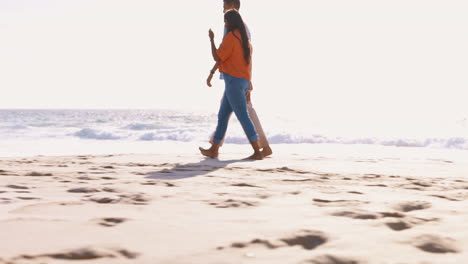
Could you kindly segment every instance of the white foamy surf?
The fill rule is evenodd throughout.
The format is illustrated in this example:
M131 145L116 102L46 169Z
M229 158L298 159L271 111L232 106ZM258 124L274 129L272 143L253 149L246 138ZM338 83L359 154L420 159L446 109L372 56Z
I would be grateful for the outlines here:
M216 113L161 110L0 110L0 156L6 156L22 154L27 155L45 154L34 149L31 145L47 144L50 151L55 153L57 149L70 149L70 145L78 149L80 145L94 146L91 152L98 152L99 146L119 146L119 151L142 151L150 143L191 142L198 144L206 142L216 126ZM468 150L468 129L466 119L451 120L447 118L444 123L436 122L422 122L412 126L411 122L391 123L383 121L379 123L362 121L349 122L337 119L325 120L311 117L294 119L289 117L261 115L261 118L269 140L272 144L356 144L388 146L434 148ZM244 144L248 143L240 125L233 115L227 134L226 143L235 144Z

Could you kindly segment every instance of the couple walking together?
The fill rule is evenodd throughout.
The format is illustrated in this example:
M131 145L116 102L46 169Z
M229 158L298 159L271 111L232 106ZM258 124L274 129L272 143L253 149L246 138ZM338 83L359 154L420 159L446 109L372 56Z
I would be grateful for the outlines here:
M210 29L209 34L213 58L216 62L207 80L207 84L211 87L211 80L217 69L219 70L221 77L225 82L225 88L218 114L218 121L217 126L211 141L211 147L208 149L199 148L202 154L208 157L213 158L218 157L219 150L226 132L230 116L234 112L240 123L254 151L254 152L248 159L260 160L267 156L271 155L272 151L267 140L255 111L252 106L250 99L250 95L252 88L251 80L252 58L252 47L250 41L250 33L239 12L240 6L240 0L224 0L224 15L225 27L223 40L218 49L214 42L214 34Z

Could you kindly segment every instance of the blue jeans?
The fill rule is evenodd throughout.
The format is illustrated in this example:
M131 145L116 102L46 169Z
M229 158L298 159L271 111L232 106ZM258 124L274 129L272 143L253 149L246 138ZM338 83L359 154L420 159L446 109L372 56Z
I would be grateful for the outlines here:
M241 78L236 78L224 73L223 75L225 83L225 89L218 114L218 122L213 141L216 144L220 144L225 135L230 117L233 111L234 112L250 142L255 142L259 140L253 123L248 113L247 106L246 97L245 95L250 84L248 80Z

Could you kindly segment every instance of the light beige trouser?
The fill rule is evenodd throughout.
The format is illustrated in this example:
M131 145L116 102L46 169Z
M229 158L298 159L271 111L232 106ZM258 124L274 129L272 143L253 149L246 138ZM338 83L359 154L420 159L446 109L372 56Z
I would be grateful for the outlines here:
M260 148L263 148L269 146L269 144L256 112L254 108L253 107L251 102L248 102L247 105L249 115L253 123L259 138L259 142ZM210 140L210 143L214 144L213 143L213 135ZM224 144L224 138L220 145L222 146L223 142Z

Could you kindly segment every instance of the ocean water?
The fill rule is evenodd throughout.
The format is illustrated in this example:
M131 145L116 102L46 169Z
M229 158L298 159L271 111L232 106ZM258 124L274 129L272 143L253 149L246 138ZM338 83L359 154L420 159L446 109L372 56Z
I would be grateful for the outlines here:
M82 153L85 148L91 153L151 151L152 148L171 143L184 143L205 144L213 132L216 125L216 116L215 112L163 110L0 110L0 156L19 156ZM258 113L271 144L336 144L349 145L353 144L401 147L431 148L468 150L468 119L441 120L437 122L433 120L416 122L412 120L405 120L398 123L384 120L343 120L318 116L282 116L275 113ZM248 144L247 140L236 118L232 115L225 142L231 144Z

